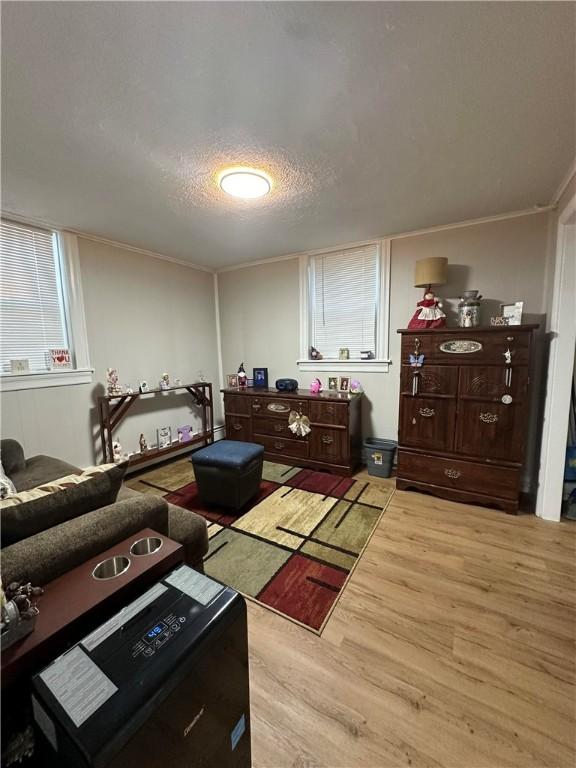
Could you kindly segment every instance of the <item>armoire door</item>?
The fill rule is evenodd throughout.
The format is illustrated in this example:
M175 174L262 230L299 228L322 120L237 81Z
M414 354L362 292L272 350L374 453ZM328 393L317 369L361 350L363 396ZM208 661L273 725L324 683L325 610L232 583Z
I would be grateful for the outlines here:
M409 395L401 395L400 426L400 442L402 446L438 451L452 451L456 408L454 399L413 397Z
M499 402L460 400L458 406L458 413L456 427L455 451L464 455L515 462L522 462L524 449L524 437L526 430L527 409L520 403L513 402L507 405Z

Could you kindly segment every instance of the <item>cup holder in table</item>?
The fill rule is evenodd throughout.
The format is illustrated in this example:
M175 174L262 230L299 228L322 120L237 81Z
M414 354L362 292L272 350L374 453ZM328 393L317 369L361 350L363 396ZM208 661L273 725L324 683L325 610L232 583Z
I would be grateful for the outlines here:
M101 580L106 580L116 578L128 570L131 562L128 557L123 555L109 558L103 561L96 566L92 572L93 579Z
M136 541L131 545L130 550L131 555L136 556L144 556L152 554L158 551L163 546L163 540L159 537L146 537Z

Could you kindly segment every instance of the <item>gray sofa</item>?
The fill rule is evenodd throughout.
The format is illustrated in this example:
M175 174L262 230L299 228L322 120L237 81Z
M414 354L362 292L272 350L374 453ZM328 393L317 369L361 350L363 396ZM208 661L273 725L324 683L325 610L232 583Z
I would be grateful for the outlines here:
M1 572L4 585L14 581L30 580L39 586L46 583L142 529L148 527L166 535L184 545L186 562L200 570L202 566L202 559L208 548L207 526L204 518L192 512L170 504L160 497L141 494L122 485L115 502L73 518L4 547L1 553ZM0 440L0 449L3 469L20 492L79 471L77 467L55 458L41 455L26 459L21 445L16 440Z

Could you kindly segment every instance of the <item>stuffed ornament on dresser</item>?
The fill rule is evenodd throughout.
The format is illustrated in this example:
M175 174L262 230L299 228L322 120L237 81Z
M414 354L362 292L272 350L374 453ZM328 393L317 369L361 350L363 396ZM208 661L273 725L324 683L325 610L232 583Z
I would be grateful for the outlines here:
M409 329L423 329L444 327L446 323L446 316L442 310L442 304L431 289L431 285L440 285L446 283L447 259L443 257L433 257L416 262L415 278L414 287L423 287L425 291L423 299L417 303L417 309L413 316L408 324Z

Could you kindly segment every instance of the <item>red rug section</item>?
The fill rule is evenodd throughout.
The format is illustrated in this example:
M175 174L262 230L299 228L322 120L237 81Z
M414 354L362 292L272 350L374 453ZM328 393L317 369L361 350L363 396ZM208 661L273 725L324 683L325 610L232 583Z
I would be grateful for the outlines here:
M303 490L328 496L333 496L337 498L341 498L355 482L353 479L322 473L307 469L303 470L286 481L285 485L294 487Z
M319 631L347 578L347 573L332 567L311 560L295 553L258 596L258 600L304 624Z
M237 518L244 514L259 503L274 491L281 485L270 481L262 480L259 492L248 504L236 513L232 514L230 509L205 504L199 496L196 481L164 497L166 501L202 515L210 522L216 522L222 525L230 525L235 522Z

